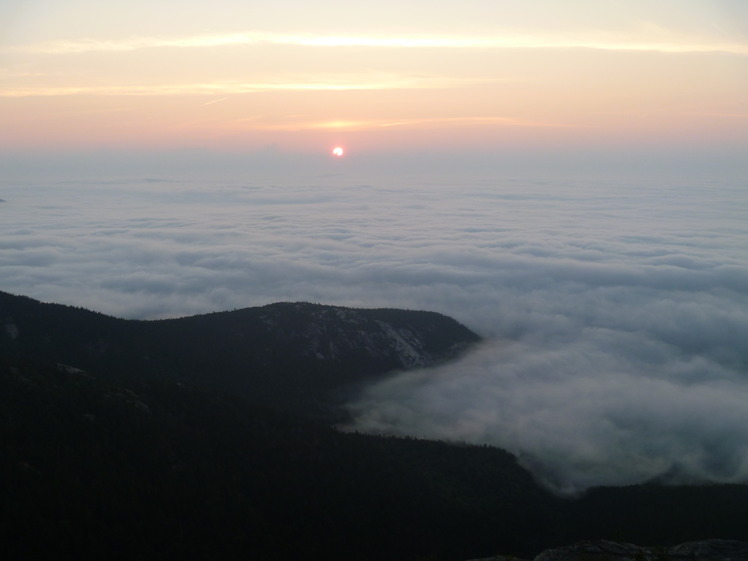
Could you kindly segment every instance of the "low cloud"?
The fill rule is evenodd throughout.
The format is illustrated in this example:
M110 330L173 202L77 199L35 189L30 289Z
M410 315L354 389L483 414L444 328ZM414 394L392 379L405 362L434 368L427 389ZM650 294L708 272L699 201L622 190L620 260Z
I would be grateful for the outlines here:
M490 341L458 362L435 370L404 373L371 388L350 408L356 417L357 430L412 435L456 441L492 444L512 451L541 481L556 491L574 494L592 486L639 483L650 480L748 482L748 379L729 365L654 340L642 333L589 328L547 341Z
M655 184L627 181L603 183L589 180L495 180L377 174L323 173L318 170L302 178L202 182L196 179L17 183L3 185L0 228L0 289L131 318L172 317L293 300L371 307L383 306L434 310L453 316L485 337L485 342L458 361L435 369L397 374L368 389L351 406L357 429L496 445L510 450L550 488L572 494L594 485L619 485L658 479L669 481L748 481L748 302L746 191L737 185L660 180Z

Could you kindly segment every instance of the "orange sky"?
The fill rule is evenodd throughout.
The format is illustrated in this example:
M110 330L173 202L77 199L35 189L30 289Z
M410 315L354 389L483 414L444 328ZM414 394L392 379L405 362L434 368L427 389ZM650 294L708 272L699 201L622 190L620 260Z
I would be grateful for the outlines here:
M562 12L552 2L462 2L418 15L419 1L410 6L412 19L404 19L395 2L384 2L376 14L353 13L340 2L326 1L314 6L287 1L258 13L233 2L214 2L209 9L187 1L174 21L143 2L132 1L96 20L97 4L81 0L65 3L65 11L51 2L13 2L1 9L0 80L0 149L174 148L197 147L218 150L252 150L274 145L285 151L313 152L336 142L354 144L357 150L447 149L490 150L509 146L523 148L644 144L748 147L748 41L745 27L735 23L748 14L746 3L682 0L677 11L667 10L674 2L606 2L569 1Z

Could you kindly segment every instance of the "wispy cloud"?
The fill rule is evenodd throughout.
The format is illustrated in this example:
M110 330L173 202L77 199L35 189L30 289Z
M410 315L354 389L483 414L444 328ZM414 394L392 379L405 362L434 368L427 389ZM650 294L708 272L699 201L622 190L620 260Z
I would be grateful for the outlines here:
M572 125L561 123L535 121L505 117L489 116L462 116L460 117L443 117L388 120L384 119L374 120L344 120L318 121L301 123L270 125L263 128L276 130L320 129L325 130L354 130L401 127L418 128L435 127L457 123L464 125L485 126L501 126L551 128L577 127L579 125Z
M379 73L369 73L364 75L312 76L294 76L284 80L248 82L230 81L220 81L179 84L122 85L106 86L95 85L89 86L22 86L0 90L0 97L61 96L74 95L124 96L163 95L218 95L254 93L268 91L336 91L359 90L416 89L447 88L474 85L492 80L463 79L451 77L425 76L413 76ZM223 98L206 103L216 103L225 99Z
M208 106L209 105L210 105L224 101L229 98L224 97L224 98L215 99L207 102L202 105Z
M705 52L725 52L748 56L748 44L726 43L707 38L696 40L692 37L683 37L664 32L648 36L625 36L602 33L557 35L528 33L521 34L498 31L494 34L479 36L434 35L411 36L342 35L314 35L255 32L187 36L171 38L147 37L133 37L120 40L108 40L86 39L45 42L7 47L8 52L61 55L94 52L123 52L157 48L194 48L244 46L268 44L326 48L341 47L448 49L519 49L574 48L632 51L654 51L674 53Z
M709 112L691 112L690 115L719 118L726 119L740 119L738 120L748 119L748 113L731 113Z

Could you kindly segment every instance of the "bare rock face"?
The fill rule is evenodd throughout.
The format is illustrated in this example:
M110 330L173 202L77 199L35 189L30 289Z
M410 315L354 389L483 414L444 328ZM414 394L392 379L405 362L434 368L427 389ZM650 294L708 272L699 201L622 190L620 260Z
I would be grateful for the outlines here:
M536 556L533 561L748 561L748 542L733 540L709 539L699 541L689 542L669 547L656 547L640 546L630 543L601 540L579 542L572 545L549 549ZM527 561L514 557L501 555L492 557L472 560L470 561Z
M649 560L650 548L641 547L630 543L602 540L598 541L584 541L568 546L550 549L543 552L536 557L534 561L558 561L599 560L622 561Z
M685 543L667 549L672 559L684 559L720 561L741 561L748 560L748 542L732 540L721 540L715 539Z
M437 313L395 310L364 310L304 303L279 303L263 307L260 319L272 335L274 344L289 349L295 349L300 356L335 363L359 360L366 362L377 361L386 367L407 369L429 366L443 359L453 357L466 346L477 341L478 337L466 328L450 318Z
M748 542L730 540L712 539L707 540L691 542L669 547L648 547L625 543L602 540L596 541L584 541L571 545L547 550L538 555L534 561L748 561Z

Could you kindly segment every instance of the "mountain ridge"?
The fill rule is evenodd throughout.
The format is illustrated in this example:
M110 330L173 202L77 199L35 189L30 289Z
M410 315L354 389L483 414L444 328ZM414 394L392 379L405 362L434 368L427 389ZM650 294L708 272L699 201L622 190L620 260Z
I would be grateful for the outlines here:
M137 320L116 318L81 308L39 302L30 298L0 292L0 352L50 359L82 370L132 376L161 376L210 388L238 393L250 399L279 399L314 398L325 399L371 379L398 370L429 366L454 357L479 340L479 336L449 317L434 312L388 309L359 309L308 303L276 303L263 306L162 320Z

